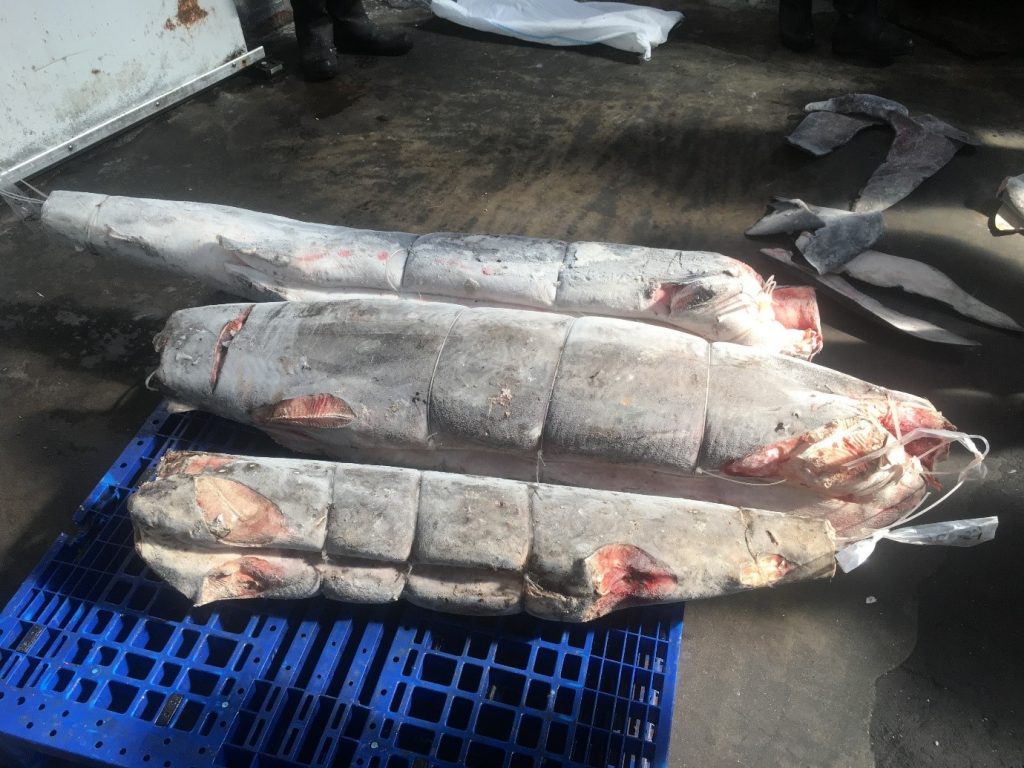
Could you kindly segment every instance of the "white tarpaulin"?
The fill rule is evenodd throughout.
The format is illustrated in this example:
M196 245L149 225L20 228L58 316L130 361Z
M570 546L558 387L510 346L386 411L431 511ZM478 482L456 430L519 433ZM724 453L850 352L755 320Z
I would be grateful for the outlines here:
M573 0L431 0L431 9L435 15L461 25L482 31L514 37L526 41L558 46L572 46L602 43L621 50L643 54L644 61L650 59L652 48L666 41L669 31L684 18L681 13L617 2L577 2Z

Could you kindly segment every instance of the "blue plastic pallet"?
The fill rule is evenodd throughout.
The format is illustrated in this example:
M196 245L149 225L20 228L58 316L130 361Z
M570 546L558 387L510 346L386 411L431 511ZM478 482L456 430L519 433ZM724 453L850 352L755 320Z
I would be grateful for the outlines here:
M52 754L86 764L172 768L330 766L409 768L444 765L496 768L575 766L634 768L665 765L682 631L682 606L633 609L587 625L559 624L522 616L478 620L432 613L407 605L357 606L317 599L302 601L241 601L196 609L149 570L135 553L124 500L167 449L200 449L268 455L285 455L255 431L203 413L169 415L158 409L77 512L78 536L61 536L0 614L0 748L6 756Z

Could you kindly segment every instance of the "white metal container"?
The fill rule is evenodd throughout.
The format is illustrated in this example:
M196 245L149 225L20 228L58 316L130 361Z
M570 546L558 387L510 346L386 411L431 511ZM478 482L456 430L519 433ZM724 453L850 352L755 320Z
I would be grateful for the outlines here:
M222 79L263 56L262 47L247 52L237 12L231 0L92 0L83 3L64 0L0 3L0 48L4 53L4 76L0 81L0 189L61 160Z

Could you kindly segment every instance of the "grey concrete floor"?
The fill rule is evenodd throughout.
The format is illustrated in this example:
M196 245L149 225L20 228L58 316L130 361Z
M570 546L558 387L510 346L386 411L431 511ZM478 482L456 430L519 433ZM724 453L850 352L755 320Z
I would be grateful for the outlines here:
M318 221L381 229L487 231L721 251L772 271L743 233L775 194L841 207L849 202L887 150L885 131L871 131L829 157L814 160L783 143L806 102L850 91L876 92L949 120L983 139L889 212L882 249L937 265L977 296L1024 320L1024 236L993 238L987 223L999 180L1024 169L1024 62L998 59L970 62L923 42L914 56L886 69L835 60L823 46L810 55L794 55L777 46L771 11L725 9L682 3L687 22L647 65L602 49L549 49L476 34L434 21L415 29L416 50L400 59L344 58L344 73L332 83L310 85L296 77L291 43L271 47L289 66L288 76L269 84L242 75L37 179L40 187L219 202ZM972 324L891 291L875 294L983 342L977 351L955 351L904 339L823 298L827 345L819 363L930 398L960 427L988 435L993 445L988 481L967 487L932 517L1001 515L998 540L977 549L941 550L883 544L864 568L833 580L689 605L670 761L673 766L1020 766L1024 761L1024 665L1021 660L1024 599L1018 565L1022 534L1021 409L1024 393L1020 338ZM48 241L35 227L0 217L0 549L3 598L9 596L60 530L71 530L71 513L157 400L141 383L155 361L150 340L171 310L225 298L185 280L96 258Z

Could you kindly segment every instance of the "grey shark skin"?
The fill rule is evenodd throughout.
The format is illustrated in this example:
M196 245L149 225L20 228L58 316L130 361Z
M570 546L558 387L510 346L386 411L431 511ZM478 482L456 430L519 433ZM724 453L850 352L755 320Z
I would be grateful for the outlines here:
M787 138L789 143L818 157L823 156L844 145L865 128L882 123L874 119L851 116L839 113L822 111L809 113Z
M952 138L949 133L969 139L961 132L934 118L926 122L901 115L894 115L891 120L896 134L885 161L876 170L860 193L853 207L854 211L863 212L883 211L906 197L924 181L946 165L965 143L961 138Z
M909 115L908 108L898 102L871 94L853 93L835 97L822 101L809 103L805 107L805 111L809 113L823 111L851 115L863 116L881 122L889 122L893 115Z
M949 162L963 145L979 143L973 136L930 114L912 117L905 106L891 100L868 94L848 94L827 100L806 105L807 116L787 138L790 143L816 156L822 156L845 144L865 127L886 123L894 129L895 136L885 161L874 173L855 201L852 210L859 212L875 212L887 209L906 197L923 182Z
M944 303L963 315L991 326L1018 332L1024 331L1018 323L1006 314L987 305L965 291L946 275L937 269L922 262L868 249L842 267L844 273L863 282L882 287L894 287Z

